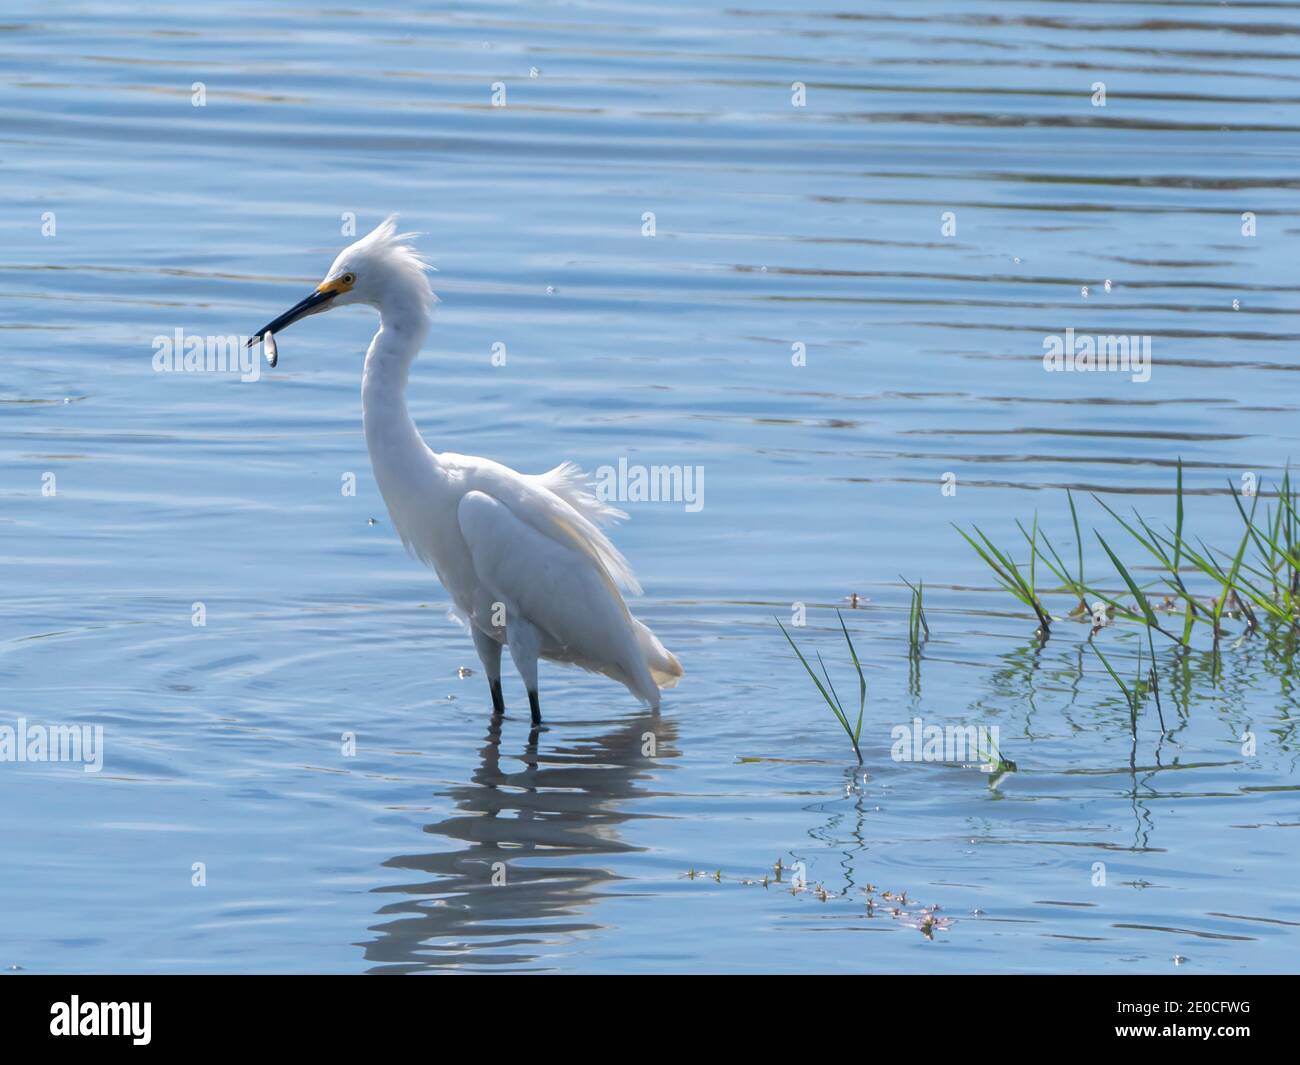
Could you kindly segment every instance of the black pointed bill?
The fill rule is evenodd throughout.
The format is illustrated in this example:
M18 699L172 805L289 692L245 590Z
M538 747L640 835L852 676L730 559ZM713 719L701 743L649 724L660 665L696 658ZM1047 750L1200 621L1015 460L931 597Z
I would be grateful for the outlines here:
M277 334L295 322L303 318L326 310L329 304L339 293L338 289L325 290L319 289L264 326L248 339L247 347L251 347L258 343L266 333Z

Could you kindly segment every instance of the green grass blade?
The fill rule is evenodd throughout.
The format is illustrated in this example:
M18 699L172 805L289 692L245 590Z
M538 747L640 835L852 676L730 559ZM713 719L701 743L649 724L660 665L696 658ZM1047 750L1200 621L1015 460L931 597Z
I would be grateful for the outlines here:
M860 700L859 712L855 729L851 732L855 745L859 741L865 706L866 686L864 672L858 657L851 637L843 620L841 612L837 609L837 616L850 651L852 662L858 675Z
M1099 533L1095 533L1099 541L1124 581L1135 598L1147 624L1158 630L1162 630L1146 596L1133 579L1118 557Z
M822 683L820 679L782 624L779 618L774 618L800 661L812 679L828 705L847 732L850 731L845 715Z
M1078 563L1078 587L1085 587L1082 540L1077 512L1071 491L1067 487L1067 499L1069 504L1076 542Z
M1128 688L1104 655L1090 638L1088 642L1116 684L1123 693L1130 708L1135 708L1134 699Z

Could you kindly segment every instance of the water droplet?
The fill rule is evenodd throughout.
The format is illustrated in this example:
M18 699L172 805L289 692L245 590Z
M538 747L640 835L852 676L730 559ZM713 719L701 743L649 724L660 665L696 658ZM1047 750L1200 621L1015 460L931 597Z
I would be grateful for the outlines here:
M532 66L529 73L530 78L538 78L540 75L540 71L538 67Z
M474 671L470 667L462 666L457 669L457 674L460 679L465 679L474 675Z
M1189 960L1184 956L1180 955L1176 955L1171 959L1175 965L1180 965L1184 964Z
M1081 294L1083 298L1088 298L1089 294L1088 286L1084 285L1081 289Z
M1016 264L1020 264L1022 259L1018 256L1017 256L1013 258L1013 262Z
M1234 298L1232 302L1232 307L1234 311L1240 309L1240 303L1239 299Z
M1112 281L1108 279L1104 281L1104 288L1107 293L1112 291Z
M546 294L550 295L554 294L556 290L554 286L548 285L546 288Z
M368 525L373 526L377 525L377 520L372 517L368 518Z

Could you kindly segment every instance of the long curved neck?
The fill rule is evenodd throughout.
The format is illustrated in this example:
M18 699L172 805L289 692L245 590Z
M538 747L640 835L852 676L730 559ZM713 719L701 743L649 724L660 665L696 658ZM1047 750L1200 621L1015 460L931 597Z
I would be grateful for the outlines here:
M382 489L385 477L381 467L412 453L422 453L425 445L409 415L405 397L410 368L420 349L429 329L429 309L427 301L418 292L393 292L380 307L381 324L366 354L362 390L363 422L367 446Z

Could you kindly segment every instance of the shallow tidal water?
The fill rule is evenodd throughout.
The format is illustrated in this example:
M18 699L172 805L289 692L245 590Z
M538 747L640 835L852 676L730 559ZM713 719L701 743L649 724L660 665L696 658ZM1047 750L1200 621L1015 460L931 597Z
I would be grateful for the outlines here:
M1067 486L1080 506L1088 573L1122 594L1091 529L1120 544L1124 534L1091 497L1171 523L1175 463L1184 462L1190 529L1211 545L1236 548L1241 526L1227 489L1252 472L1266 488L1299 453L1296 414L1300 11L1289 5L1074 3L520 4L455 5L48 4L0 25L0 575L0 721L103 726L103 770L66 763L0 763L0 967L32 972L1264 972L1294 969L1300 937L1295 642L1258 636L1177 658L1159 644L1164 730L1150 706L1135 720L1075 621L1061 620L1047 643L951 526L977 526L1025 559L1015 520L1038 522L1072 561ZM525 693L508 669L506 721L493 725L480 667L435 578L401 551L372 477L360 426L360 362L376 321L357 307L302 322L280 337L280 364L257 375L154 371L155 337L247 334L306 294L343 244L393 211L422 236L442 304L409 391L413 415L432 447L489 456L519 468L673 465L702 470L702 503L629 501L616 537L646 589L631 606L681 658L687 675L653 715L610 681L543 664L544 731L530 741ZM800 647L822 653L842 696L857 694L834 609L841 607L867 672L862 768L775 623L793 620ZM923 724L993 726L1016 771L995 779L966 760L894 761L891 729ZM1151 376L1044 371L1043 340L1065 332L1151 336ZM902 577L923 581L931 638L913 663ZM1131 675L1140 634L1120 621L1096 640Z

